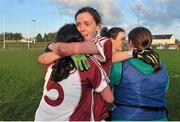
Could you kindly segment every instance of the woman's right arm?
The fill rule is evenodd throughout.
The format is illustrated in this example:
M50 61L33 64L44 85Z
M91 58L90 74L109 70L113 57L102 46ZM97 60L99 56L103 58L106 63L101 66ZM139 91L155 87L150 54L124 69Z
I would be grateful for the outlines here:
M98 54L99 52L99 50L98 50L96 45L94 43L87 41L83 42L77 42L65 43L59 42L50 44L50 46L48 48L54 52L52 52L44 53L39 56L38 58L38 62L42 64L49 64L60 58L65 56L69 56L77 54Z
M117 51L113 53L112 60L113 63L125 60L134 56L132 56L132 51Z
M93 43L89 41L86 41L82 42L77 42L65 43L61 42L53 43L49 45L49 49L58 54L59 55L65 56L69 56L77 54L98 54L99 52L99 51L96 45Z
M62 57L63 56L60 56L53 52L48 52L41 54L38 58L38 62L42 64L50 64L56 60Z

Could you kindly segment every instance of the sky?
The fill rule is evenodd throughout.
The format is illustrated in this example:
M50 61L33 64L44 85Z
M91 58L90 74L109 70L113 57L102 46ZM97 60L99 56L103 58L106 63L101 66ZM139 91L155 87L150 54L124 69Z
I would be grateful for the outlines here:
M44 33L55 32L63 25L66 23L74 23L74 16L78 9L85 6L90 6L95 8L101 13L104 26L112 27L116 26L121 27L126 30L127 34L133 28L138 26L142 26L147 27L151 31L153 35L162 34L174 34L176 39L180 40L180 0L0 0L0 33L5 32L20 32L25 37L32 37L40 33L44 36Z

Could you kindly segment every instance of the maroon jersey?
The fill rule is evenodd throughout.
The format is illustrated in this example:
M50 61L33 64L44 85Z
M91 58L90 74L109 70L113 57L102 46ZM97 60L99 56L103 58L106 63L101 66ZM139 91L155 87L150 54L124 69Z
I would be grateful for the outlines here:
M93 40L93 43L95 43L100 53L100 55L94 55L94 56L101 64L103 68L109 77L109 75L112 62L112 43L110 39L105 37L95 37L97 38ZM104 120L109 116L107 108L107 104L100 94L95 92L94 93L94 105L93 109L94 113L94 120L98 121L103 120Z
M89 121L93 119L93 111L95 106L96 108L96 100L94 100L93 93L97 93L100 95L99 93L103 91L103 90L107 85L109 81L109 80L105 72L98 61L93 57L92 57L88 59L88 60L91 66L89 70L87 71L80 72L77 70L72 71L72 72L68 77L68 78L62 80L62 81L55 83L50 80L52 69L53 64L49 66L48 65L47 72L45 78L45 82L44 86L43 95L39 106L36 112L35 119L35 120L40 121L72 121L70 120L77 121ZM105 104L99 104L98 107L103 108ZM98 111L103 114L103 110L102 112Z

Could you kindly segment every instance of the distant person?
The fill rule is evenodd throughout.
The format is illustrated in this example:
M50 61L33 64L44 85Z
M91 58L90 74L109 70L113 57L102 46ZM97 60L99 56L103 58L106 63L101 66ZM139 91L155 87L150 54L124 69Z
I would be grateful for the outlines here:
M104 100L108 103L112 103L114 98L112 93L108 84L109 80L105 72L100 64L95 58L91 56L87 57L90 67L87 71L81 72L76 68L72 58L68 56L69 57L64 57L57 60L51 64L47 65L47 69L44 86L43 95L35 116L35 121L89 121L94 119L93 111L94 101L93 97L93 93L96 92L101 95ZM78 42L85 40L77 29L75 24L67 24L60 29L57 33L55 40L57 42L61 41L62 42L67 43L75 41ZM102 113L101 109L98 109L99 113Z
M123 52L124 54L123 48L125 41L126 33L125 35L125 30L119 27L113 27L108 30L108 28L107 27L103 27L100 32L101 36L107 37L111 40L112 44L112 59L113 63L111 67L111 72L113 71L113 73L111 73L110 82L110 85L113 84L114 80L115 79L120 76L119 75L117 72L117 71L119 72L120 71L119 68L122 67L122 62L120 62L119 58L116 57L121 57L123 61L123 54L124 56ZM109 121L111 120L111 111L113 110L114 106L113 104L110 104L108 107L109 112L110 116L106 119ZM125 59L127 59L126 57Z
M119 27L113 27L108 30L109 29L105 27L101 29L101 36L107 37L111 40L112 44L112 59L113 65L111 67L111 71L113 68L113 71L118 71L119 73L119 66L122 67L121 64L122 66L122 62L120 61L127 59L127 57L124 58L123 55L124 57L124 52L126 52L123 48L125 43L126 33L125 35L125 30ZM111 80L110 84L113 84L111 83L115 81L113 80L116 76L117 73L111 73ZM117 57L121 57L122 60L118 60L121 59ZM130 56L129 58L131 58ZM132 54L132 51L131 52ZM115 75L112 75L113 74Z
M128 35L128 46L130 50L137 49L139 52L151 50L153 52L153 56L151 56L151 62L148 62L150 58L148 60L131 58L122 62L122 65L118 65L113 70L112 68L110 78L111 76L111 84L114 88L114 95L115 99L114 102L116 106L112 113L111 117L112 121L119 121L117 120L126 121L162 121L167 120L166 111L167 113L165 96L168 86L168 76L163 62L159 60L159 55L150 48L152 41L152 35L150 31L146 28L142 27L137 27L130 31Z

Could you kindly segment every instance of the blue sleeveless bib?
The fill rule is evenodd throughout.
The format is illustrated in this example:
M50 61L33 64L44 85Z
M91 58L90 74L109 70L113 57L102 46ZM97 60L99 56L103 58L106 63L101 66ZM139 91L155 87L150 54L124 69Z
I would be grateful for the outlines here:
M165 68L164 64L162 63L161 67L162 69L161 70L157 72L153 72L150 74L145 74L141 72L136 68L132 65L130 64L128 60L127 60L123 62L121 80L119 84L114 86L114 88L115 102L120 104L131 105L150 106L159 107L166 106L165 96L166 88L168 81L168 77ZM122 106L117 106L115 110L112 113L112 120L156 120L164 118L166 118L166 114L165 111L161 112L151 111L139 108L133 107L124 106L120 105Z

